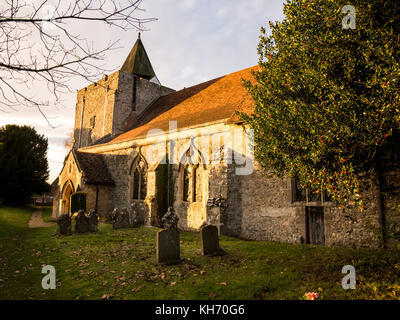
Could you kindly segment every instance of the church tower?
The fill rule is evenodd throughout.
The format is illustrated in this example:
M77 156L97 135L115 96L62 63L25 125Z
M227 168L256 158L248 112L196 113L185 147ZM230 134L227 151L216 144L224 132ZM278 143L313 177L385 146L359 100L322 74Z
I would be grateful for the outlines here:
M134 46L130 52L124 63L121 68L121 71L131 74L133 74L137 77L141 77L145 79L150 80L156 77L155 73L152 66L145 49L140 37L140 32L138 38Z
M135 119L141 116L152 103L162 96L170 93L174 91L161 85L158 80L139 34L138 38L122 66L120 70L115 72L110 75L106 75L98 81L78 91L75 116L74 137L73 149L77 149L91 145L105 143L120 134L129 129L129 125L135 122Z

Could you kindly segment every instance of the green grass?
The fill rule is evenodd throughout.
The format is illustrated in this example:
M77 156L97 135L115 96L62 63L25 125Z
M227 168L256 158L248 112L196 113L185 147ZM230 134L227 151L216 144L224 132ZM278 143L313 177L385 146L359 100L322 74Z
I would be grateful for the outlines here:
M106 295L112 299L299 299L306 292L322 288L323 299L399 299L400 252L384 250L363 250L242 240L225 236L220 238L220 245L229 254L219 257L205 257L200 254L200 234L181 232L181 264L168 266L155 264L155 240L157 228L144 228L113 230L109 224L100 224L100 233L83 235L57 236L55 226L30 230L27 226L31 209L0 207L0 299L100 299ZM347 264L355 265L357 273L357 290L344 290L341 286L341 268ZM47 264L53 265L57 272L57 289L44 291L41 286L41 267Z
M46 206L41 208L43 209L42 216L42 218L44 222L52 222L51 218L52 212L52 207L48 207Z

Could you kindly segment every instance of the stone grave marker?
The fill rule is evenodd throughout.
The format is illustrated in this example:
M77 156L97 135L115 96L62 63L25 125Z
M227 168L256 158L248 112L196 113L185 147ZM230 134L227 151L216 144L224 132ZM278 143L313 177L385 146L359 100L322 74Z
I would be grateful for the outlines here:
M111 216L112 220L113 229L117 229L121 228L120 225L120 212L118 208L114 208L114 209Z
M121 218L120 220L121 228L129 228L130 226L129 212L127 208L122 208L121 212L120 210Z
M178 229L173 228L171 229L166 229L159 231L158 230L156 244L157 245L156 252L156 257L157 263L175 263L180 261L180 238Z
M95 210L93 210L89 213L88 218L88 226L89 232L97 232L98 230L98 218L97 214Z
M138 216L136 211L135 209L135 205L133 202L130 207L129 214L129 224L131 227L135 227L139 226Z
M69 214L61 214L57 219L57 233L61 235L71 235L71 216L70 218Z
M172 207L169 207L167 212L162 219L163 226L167 228L157 232L156 247L156 257L157 263L169 263L167 264L178 263L180 260L180 238L179 231L177 225L179 218L175 213Z
M78 233L85 233L89 232L89 220L87 216L85 214L83 210L79 210L76 217L75 218L75 232Z
M219 245L218 228L215 226L211 225L207 225L202 227L201 228L200 232L201 236L201 242L202 254L205 255L212 255L219 254L221 250L220 249Z

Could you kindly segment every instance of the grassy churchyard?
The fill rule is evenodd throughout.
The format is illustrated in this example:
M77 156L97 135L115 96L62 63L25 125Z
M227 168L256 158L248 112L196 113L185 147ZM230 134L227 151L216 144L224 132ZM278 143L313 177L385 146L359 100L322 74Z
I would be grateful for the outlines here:
M299 299L307 292L320 290L323 299L400 299L400 251L385 251L357 250L307 245L298 245L256 241L247 241L225 236L220 237L220 246L229 254L217 257L206 257L201 255L199 234L181 231L181 263L177 265L156 265L155 250L156 228L145 227L115 230L108 224L99 224L99 233L67 236L56 236L56 226L32 229L27 226L32 211L28 208L0 207L0 299ZM357 273L357 288L353 290L344 290L341 285L343 265L355 265ZM52 265L56 268L57 288L53 290L44 290L40 284L44 276L41 272L42 265ZM44 221L50 221L50 209L46 209L43 215Z

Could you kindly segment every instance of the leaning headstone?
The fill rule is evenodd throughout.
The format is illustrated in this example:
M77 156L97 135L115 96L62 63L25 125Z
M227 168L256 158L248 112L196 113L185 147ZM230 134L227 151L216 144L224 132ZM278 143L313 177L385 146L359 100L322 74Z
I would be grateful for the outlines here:
M166 263L170 264L180 262L180 238L178 229L173 228L171 229L165 229L157 232L156 247L156 259L157 263Z
M172 207L169 207L167 212L162 219L162 223L165 229L158 232L156 242L156 257L157 263L166 263L170 264L180 262L180 238L179 231L177 225L179 218L175 213Z
M93 210L89 213L88 218L88 226L89 232L97 232L98 230L98 218L97 214L95 210Z
M57 219L57 233L61 235L71 235L71 216L70 218L69 214L61 214Z
M83 210L79 210L76 217L75 218L75 232L78 233L85 233L89 232L89 220L87 216L85 214Z
M220 253L219 242L218 232L218 228L215 226L211 225L208 225L201 227L200 231L201 237L201 242L202 254L205 255L212 255Z

